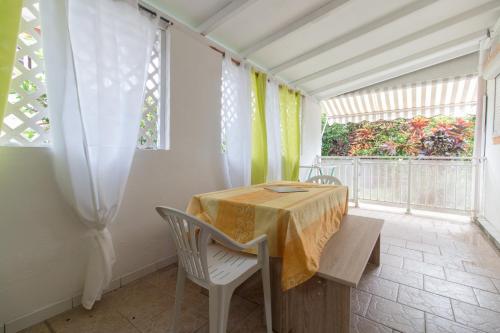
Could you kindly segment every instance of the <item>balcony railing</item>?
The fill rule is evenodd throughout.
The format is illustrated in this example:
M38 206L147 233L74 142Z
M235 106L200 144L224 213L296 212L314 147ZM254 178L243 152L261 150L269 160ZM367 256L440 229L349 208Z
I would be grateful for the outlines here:
M315 165L302 167L300 179L304 180L315 175L333 175L340 179L349 189L350 201L354 202L356 206L361 202L368 202L405 207L409 214L412 208L430 210L468 214L474 212L474 200L475 186L474 177L477 164L474 158L443 157L329 157L318 157Z

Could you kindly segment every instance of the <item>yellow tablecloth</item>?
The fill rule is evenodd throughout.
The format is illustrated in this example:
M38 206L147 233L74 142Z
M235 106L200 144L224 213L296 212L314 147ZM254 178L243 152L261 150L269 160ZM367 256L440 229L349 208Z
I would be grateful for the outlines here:
M339 228L343 216L347 214L348 204L348 189L344 186L322 185L308 183L290 182L276 182L268 184L263 184L196 195L191 200L186 211L213 225L235 240L244 243L264 234L268 235L268 240L270 255L283 258L281 285L283 290L292 288L302 283L314 275L319 267L320 256L324 246L329 239ZM306 189L308 192L278 193L264 188L272 186L291 186Z

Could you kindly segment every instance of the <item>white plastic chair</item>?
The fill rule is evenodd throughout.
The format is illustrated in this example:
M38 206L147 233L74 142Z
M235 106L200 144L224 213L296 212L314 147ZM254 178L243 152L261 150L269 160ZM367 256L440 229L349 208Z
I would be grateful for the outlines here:
M311 183L324 184L343 185L341 181L336 177L327 175L318 175L320 176L315 176L308 179L306 182Z
M209 291L209 333L222 333L226 332L231 297L235 289L261 268L262 275L267 332L272 333L269 260L266 234L260 236L249 242L242 244L233 240L214 227L194 217L172 208L162 207L156 207L157 211L168 224L177 249L178 259L178 270L176 290L174 320L172 330L175 333L179 332L180 314L184 291L185 279L187 278ZM258 247L258 256L240 252L254 247Z

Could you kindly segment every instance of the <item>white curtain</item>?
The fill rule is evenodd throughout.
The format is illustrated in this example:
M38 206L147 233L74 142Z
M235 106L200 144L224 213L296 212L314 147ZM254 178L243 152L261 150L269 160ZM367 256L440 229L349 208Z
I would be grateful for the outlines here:
M267 137L268 161L268 173L267 180L272 181L281 180L282 165L281 164L282 159L281 142L280 112L279 103L279 87L277 83L271 80L267 83L266 94L266 105L265 103Z
M221 99L222 139L225 179L226 187L248 186L251 182L251 95L250 72L249 68L242 64L238 66L234 64L229 56L225 56L222 64Z
M89 0L44 0L40 2L47 83L55 172L61 191L77 212L80 218L90 229L90 242L89 257L82 301L83 307L90 309L112 279L112 268L115 258L112 239L107 227L114 219L120 205L136 146L143 101L147 67L156 30L156 25L151 18L138 13L137 1Z
M321 118L321 107L318 101L316 101L313 97L307 96L302 98L301 137L301 154L300 161L305 166L310 166L315 164L317 156L321 156L322 135ZM300 180L306 180L309 174L310 169L305 168L300 170Z

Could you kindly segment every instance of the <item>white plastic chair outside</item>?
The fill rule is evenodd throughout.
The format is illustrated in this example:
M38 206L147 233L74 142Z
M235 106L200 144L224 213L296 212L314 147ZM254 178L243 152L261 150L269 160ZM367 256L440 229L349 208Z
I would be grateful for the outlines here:
M156 207L157 211L168 224L177 249L178 259L178 269L176 290L174 320L172 330L175 333L179 332L180 314L186 278L209 290L209 333L222 333L226 332L231 297L235 289L261 268L263 285L267 332L272 333L269 260L266 234L261 236L249 242L242 244L233 240L214 227L194 217L172 208L162 207ZM240 252L258 246L258 256Z
M311 183L324 184L343 185L341 181L336 177L327 175L318 175L320 176L315 176L308 179L306 182Z

